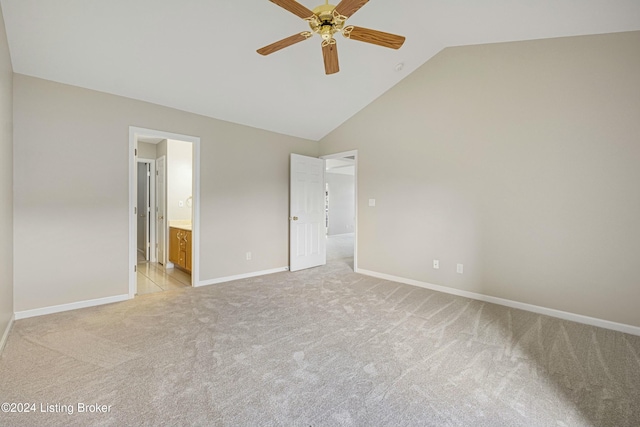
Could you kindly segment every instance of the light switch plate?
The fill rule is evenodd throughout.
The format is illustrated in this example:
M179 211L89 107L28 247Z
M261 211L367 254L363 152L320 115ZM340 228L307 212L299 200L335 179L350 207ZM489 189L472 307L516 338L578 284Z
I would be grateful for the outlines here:
M375 207L376 205L376 199L369 199L369 201L368 202L370 207Z

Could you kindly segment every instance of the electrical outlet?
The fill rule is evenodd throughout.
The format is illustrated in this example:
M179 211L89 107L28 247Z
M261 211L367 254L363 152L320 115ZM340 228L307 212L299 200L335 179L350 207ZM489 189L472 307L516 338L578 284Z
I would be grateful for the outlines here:
M435 269L439 269L439 260L433 260L433 268Z
M179 207L184 207L184 203L181 199L179 202Z
M456 269L457 273L462 274L463 274L463 264L457 264Z
M252 253L250 252L246 252L246 260L248 261L252 259Z

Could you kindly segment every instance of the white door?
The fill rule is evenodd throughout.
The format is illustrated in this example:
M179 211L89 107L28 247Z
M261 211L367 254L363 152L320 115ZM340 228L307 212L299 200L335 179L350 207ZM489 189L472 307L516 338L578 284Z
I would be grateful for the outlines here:
M157 260L161 265L165 265L165 245L167 228L165 219L166 203L166 157L162 156L157 160L156 167L156 215L157 221L156 225L157 235Z
M326 264L326 257L325 215L324 192L324 160L295 154L291 154L290 167L290 272Z
M142 254L147 262L149 259L149 248L150 244L149 227L150 223L149 223L150 179L150 163L142 162L138 162L138 180L137 203L137 235L138 251Z

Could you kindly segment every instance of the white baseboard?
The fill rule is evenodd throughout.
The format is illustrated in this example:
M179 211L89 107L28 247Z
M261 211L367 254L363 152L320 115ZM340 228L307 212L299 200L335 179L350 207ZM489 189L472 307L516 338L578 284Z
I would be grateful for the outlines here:
M231 276L223 277L215 279L207 280L198 282L194 287L206 286L237 280L255 277L265 275L281 272L288 271L289 267L287 266L273 269L254 272Z
M4 349L7 340L15 319L15 313L11 318L0 340L0 355Z
M357 273L387 280L420 287L432 290L487 302L518 309L585 324L640 336L640 327L577 314L549 308L486 295L457 289L433 284L429 283L362 269L358 269Z
M131 298L128 294L114 296L89 300L40 308L16 312L15 317L16 320L49 314L73 310L83 308L107 304L124 301Z
M335 234L331 235L329 234L325 235L329 238L334 237L355 236L355 233L353 232L348 232L350 233Z

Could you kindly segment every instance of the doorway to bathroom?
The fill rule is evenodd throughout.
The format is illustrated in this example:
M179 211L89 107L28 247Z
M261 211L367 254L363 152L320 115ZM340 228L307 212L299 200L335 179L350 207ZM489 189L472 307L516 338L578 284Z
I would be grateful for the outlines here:
M130 262L133 267L129 276L129 297L197 285L199 259L198 243L199 217L199 138L154 130L130 127L130 145L133 156L130 167L130 207L134 215L130 221Z

